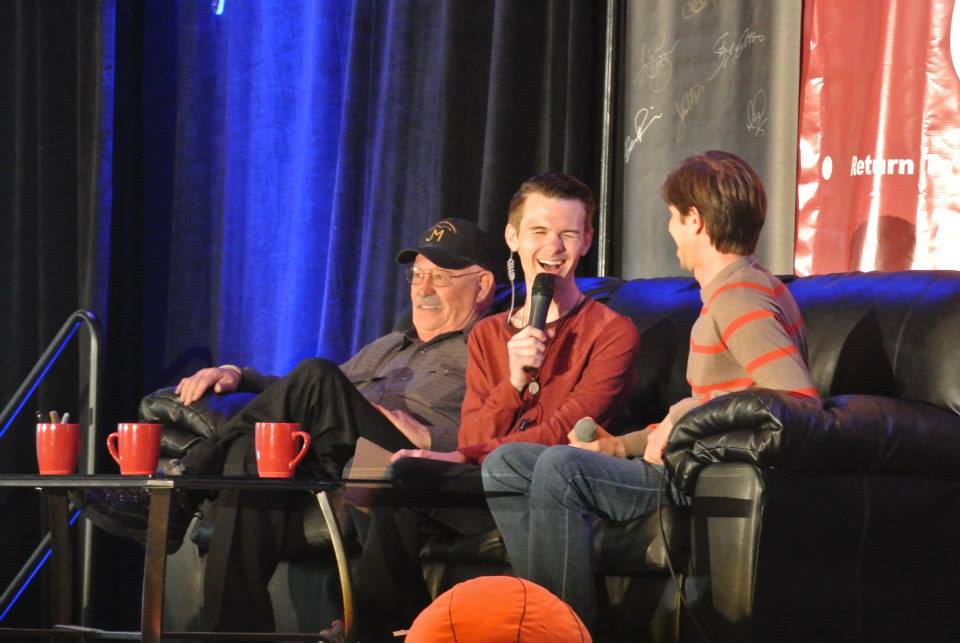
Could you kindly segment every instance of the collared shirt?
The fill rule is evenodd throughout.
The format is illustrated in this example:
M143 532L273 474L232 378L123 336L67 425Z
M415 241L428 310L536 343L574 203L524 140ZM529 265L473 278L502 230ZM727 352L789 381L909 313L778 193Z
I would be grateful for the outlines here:
M456 448L461 406L465 392L465 372L467 360L467 331L462 330L445 333L424 343L413 329L405 332L393 332L366 345L340 368L366 399L389 409L402 409L428 427L432 440L430 448L439 451L450 451Z

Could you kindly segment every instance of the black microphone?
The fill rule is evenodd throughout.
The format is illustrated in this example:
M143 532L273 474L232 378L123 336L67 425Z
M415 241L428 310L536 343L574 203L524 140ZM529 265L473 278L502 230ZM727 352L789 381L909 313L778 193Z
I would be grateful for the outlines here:
M574 435L577 441L582 442L590 442L594 440L599 426L592 417L584 417L577 421L573 428Z
M529 325L541 330L545 328L549 306L553 298L555 282L553 276L547 273L539 273L535 279L531 291L531 304Z

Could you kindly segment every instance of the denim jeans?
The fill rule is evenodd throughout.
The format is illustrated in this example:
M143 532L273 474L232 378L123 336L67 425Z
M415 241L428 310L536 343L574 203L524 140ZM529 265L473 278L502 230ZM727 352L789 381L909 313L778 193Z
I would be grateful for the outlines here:
M658 500L664 505L671 501L684 504L688 501L670 485L665 492L659 492L665 481L664 468L638 460L619 459L567 446L547 446L529 443L511 443L498 448L484 460L482 472L487 499L517 575L542 585L571 605L588 626L592 626L596 608L595 578L593 569L592 528L593 515L609 521L624 521L639 517L656 509Z

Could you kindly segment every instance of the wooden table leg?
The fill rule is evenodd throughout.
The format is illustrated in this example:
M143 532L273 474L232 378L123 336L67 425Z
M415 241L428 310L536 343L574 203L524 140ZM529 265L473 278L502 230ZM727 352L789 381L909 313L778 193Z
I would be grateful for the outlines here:
M343 602L343 612L344 628L347 641L354 641L352 587L348 561L338 522L327 491L320 491L316 496L329 533L337 565Z
M159 643L161 639L163 602L166 560L166 542L170 507L173 488L150 488L150 503L145 553L142 599L141 622L142 641L150 643Z
M65 489L48 489L46 493L51 536L52 562L52 586L53 596L51 617L54 624L72 624L72 551L69 535L68 512L68 501Z

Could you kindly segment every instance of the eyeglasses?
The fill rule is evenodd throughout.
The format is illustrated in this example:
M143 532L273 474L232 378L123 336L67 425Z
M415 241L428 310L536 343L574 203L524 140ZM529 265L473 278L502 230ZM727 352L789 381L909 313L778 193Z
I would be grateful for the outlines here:
M404 272L407 281L413 285L422 285L429 277L434 287L441 288L447 287L451 285L453 279L464 277L481 273L482 270L461 274L453 274L449 272L441 270L424 271L414 268L407 268Z

